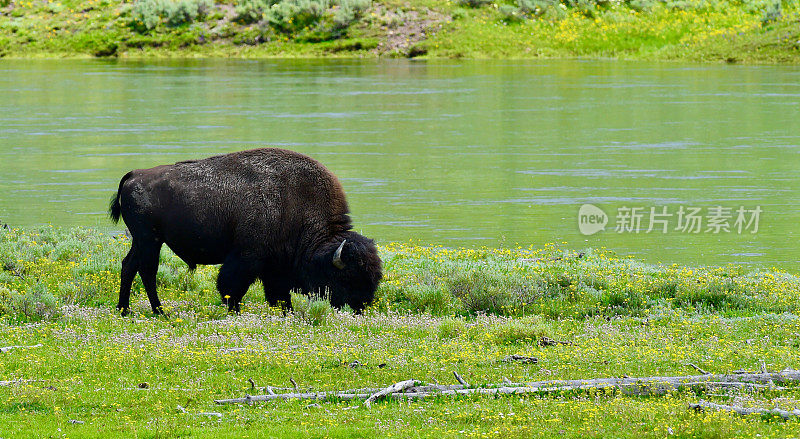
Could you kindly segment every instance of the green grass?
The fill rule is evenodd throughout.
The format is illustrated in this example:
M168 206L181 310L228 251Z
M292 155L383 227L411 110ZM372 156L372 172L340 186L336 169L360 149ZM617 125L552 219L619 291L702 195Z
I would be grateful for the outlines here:
M246 295L242 315L228 315L214 287L215 267L199 267L193 275L170 251L163 251L158 281L168 317L153 317L137 279L132 317L120 318L114 311L120 262L130 241L89 229L0 230L0 346L43 344L39 347L0 353L0 381L23 380L0 388L0 437L571 437L665 437L670 430L676 437L788 437L796 434L800 423L711 412L699 415L686 407L699 399L792 409L800 407L800 390L682 392L663 397L578 394L543 397L531 396L442 398L413 402L378 402L368 410L353 402L282 401L250 406L215 406L212 400L252 394L248 378L263 386L290 387L290 377L303 389L330 390L382 386L410 378L429 382L454 383L454 369L473 385L554 379L693 374L690 362L712 372L758 369L762 359L770 370L800 369L799 277L775 270L749 271L737 266L693 267L648 265L601 250L589 250L579 259L576 252L549 244L543 248L449 249L396 243L380 247L387 278L378 291L376 303L362 315L329 310L323 302L295 297L298 314L267 307L257 285ZM538 364L505 362L511 353L536 357ZM539 340L544 336L572 344L541 347ZM201 414L218 411L220 418Z
M427 58L572 58L576 57L758 63L797 63L800 59L800 15L797 0L714 0L706 2L675 0L631 0L627 1L565 0L561 3L544 0L494 0L473 8L451 0L396 0L358 4L368 8L341 22L341 7L336 3L315 19L298 12L293 22L285 15L272 16L270 11L242 16L243 4L251 9L265 0L210 2L195 0L133 0L4 0L0 2L0 57L232 57L253 58L276 57L345 57L416 56ZM168 5L176 4L201 5L196 15L177 15ZM543 5L540 9L529 10L530 4ZM299 4L306 0L282 0Z

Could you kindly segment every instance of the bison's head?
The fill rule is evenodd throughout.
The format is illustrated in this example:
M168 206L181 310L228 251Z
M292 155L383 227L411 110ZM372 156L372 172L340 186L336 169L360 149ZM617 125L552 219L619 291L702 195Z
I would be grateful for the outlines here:
M356 311L360 311L372 301L382 275L381 261L376 246L372 240L350 230L342 236L323 245L319 248L314 258L316 278L312 280L312 289L318 290L327 289L330 295L330 303L337 308L347 304Z

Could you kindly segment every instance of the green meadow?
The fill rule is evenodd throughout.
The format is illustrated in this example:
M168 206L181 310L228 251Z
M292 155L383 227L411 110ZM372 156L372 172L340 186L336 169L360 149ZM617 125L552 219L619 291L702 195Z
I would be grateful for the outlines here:
M284 57L357 57L486 58L602 58L759 63L797 63L800 58L800 30L797 0L383 0L132 0L0 0L0 57L28 58L41 57L113 57L136 58L173 57L226 57L249 58Z
M153 316L138 278L134 287L132 316L120 317L115 311L120 263L131 243L124 235L110 235L93 229L0 229L0 347L19 346L0 353L0 437L591 437L792 437L800 428L800 421L715 411L695 412L688 405L701 399L726 404L791 410L800 406L799 388L681 390L662 396L631 396L610 392L581 391L547 395L437 397L414 401L377 401L368 409L359 401L275 401L250 405L215 405L214 400L263 393L262 386L274 386L278 392L301 390L317 391L383 387L407 379L455 385L454 370L472 386L563 379L697 375L690 363L712 373L800 368L800 277L776 269L752 270L738 266L702 267L645 264L604 249L570 249L554 243L534 248L442 248L404 242L380 246L385 276L372 305L361 315L330 308L324 300L294 296L294 311L268 307L258 284L246 295L242 314L229 316L214 286L216 267L200 267L193 273L167 249L163 250L157 283L168 316ZM509 360L514 354L537 358L536 364Z

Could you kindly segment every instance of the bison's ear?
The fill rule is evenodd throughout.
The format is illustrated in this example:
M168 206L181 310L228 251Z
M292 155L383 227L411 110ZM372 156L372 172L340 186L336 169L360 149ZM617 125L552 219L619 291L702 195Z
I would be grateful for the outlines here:
M333 260L332 262L335 267L339 269L344 269L345 265L343 261L342 260L341 256L344 245L347 242L344 239L335 252L333 256Z

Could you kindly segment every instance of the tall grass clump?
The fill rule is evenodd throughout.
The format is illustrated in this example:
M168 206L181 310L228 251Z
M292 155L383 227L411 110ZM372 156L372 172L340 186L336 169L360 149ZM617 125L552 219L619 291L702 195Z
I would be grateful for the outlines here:
M438 325L438 337L442 339L450 339L457 338L463 335L467 332L467 327L463 318L448 317L441 320Z
M528 316L523 318L505 321L492 327L489 332L490 339L497 344L535 343L544 337L553 337L554 332L552 323L547 322L539 316Z
M290 297L292 308L295 316L300 320L312 326L319 326L327 323L330 317L333 313L333 310L328 299L318 296L307 296L300 293L292 292Z
M479 7L493 3L493 0L457 0L457 4L468 7L473 8L479 8Z

